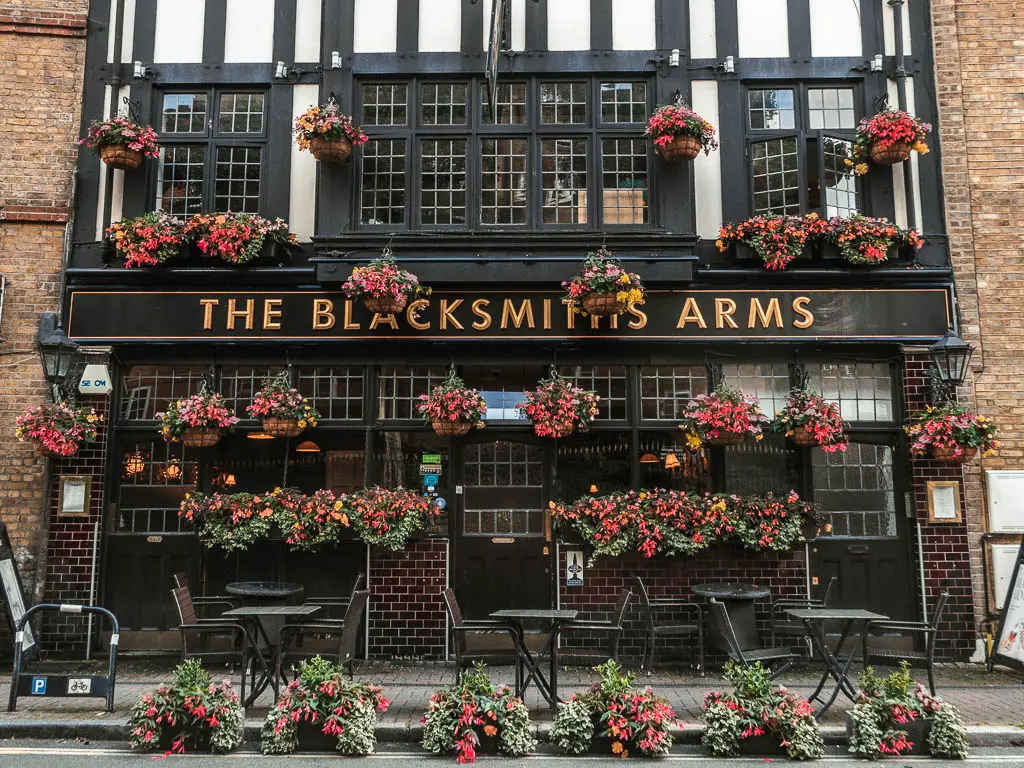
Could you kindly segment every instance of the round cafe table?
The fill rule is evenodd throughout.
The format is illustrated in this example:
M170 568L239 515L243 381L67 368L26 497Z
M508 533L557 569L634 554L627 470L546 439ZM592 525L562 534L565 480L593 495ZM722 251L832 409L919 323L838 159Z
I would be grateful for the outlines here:
M756 621L755 600L770 597L771 591L767 588L753 584L732 582L716 582L693 585L692 591L695 595L709 599L714 599L726 604L726 608L741 650L751 650L763 647L758 634ZM708 634L708 643L713 649L729 652L728 644L712 620Z

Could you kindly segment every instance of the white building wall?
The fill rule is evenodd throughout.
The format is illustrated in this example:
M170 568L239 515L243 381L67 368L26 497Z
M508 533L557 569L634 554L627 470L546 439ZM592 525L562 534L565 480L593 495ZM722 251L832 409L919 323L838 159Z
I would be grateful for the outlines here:
M689 0L690 26L690 57L697 59L702 58L713 59L717 57L716 17L716 0Z
M397 0L354 0L354 11L353 50L357 53L380 53L395 52L397 48Z
M420 0L419 6L418 43L418 50L424 52L459 52L461 48L461 0Z
M724 149L719 149L706 156L702 153L692 162L695 182L696 230L701 237L715 239L718 234L723 215L721 153ZM715 127L717 132L720 126L719 115L718 82L713 80L701 80L692 82L692 108Z
M322 7L321 0L296 0L296 21L294 46L294 61L299 62L319 62L321 55L321 23Z
M548 0L548 49L553 51L574 50L588 50L590 46L590 0Z
M876 0L881 6L883 25L884 51L887 56L895 55L895 42L894 11L893 7L888 5L887 0ZM912 54L909 13L909 2L902 5L904 53L908 55Z
M121 49L121 60L124 62L129 62L133 60L134 48L135 23L136 7L136 0L125 0L124 5L124 12L123 33Z
M301 241L308 241L314 233L317 184L317 163L309 152L300 151L297 142L292 138L291 145L291 153L289 211L289 229ZM316 84L298 84L293 87L293 117L298 117L312 104L319 103L319 90Z
M740 58L784 58L789 56L788 21L788 0L737 0L738 32L738 49Z
M861 30L860 0L809 0L811 41L811 55L815 57L858 57L863 56Z
M224 63L265 63L273 60L274 11L274 0L227 0L226 10Z
M654 50L657 46L655 0L613 0L612 9L612 30L613 50Z
M156 12L154 56L154 63L202 63L204 35L205 0L157 0Z

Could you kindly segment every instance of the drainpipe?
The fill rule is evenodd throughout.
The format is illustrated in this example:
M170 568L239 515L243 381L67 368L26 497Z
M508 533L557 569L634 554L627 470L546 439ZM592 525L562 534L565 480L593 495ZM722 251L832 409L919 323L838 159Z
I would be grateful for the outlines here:
M904 40L903 5L907 0L887 0L887 4L893 10L895 47L895 69L890 77L896 81L897 90L898 110L907 111L907 100ZM913 166L909 158L903 163L904 175L905 199L908 228L913 228L917 219L914 191Z

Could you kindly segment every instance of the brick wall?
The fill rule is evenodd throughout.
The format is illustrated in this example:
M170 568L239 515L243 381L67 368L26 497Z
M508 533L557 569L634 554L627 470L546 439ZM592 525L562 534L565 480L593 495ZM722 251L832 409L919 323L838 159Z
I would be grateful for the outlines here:
M411 543L405 551L395 552L379 548L371 548L368 583L372 591L369 610L369 640L368 657L373 658L443 658L445 650L446 616L441 593L447 585L448 541L439 539L429 539Z

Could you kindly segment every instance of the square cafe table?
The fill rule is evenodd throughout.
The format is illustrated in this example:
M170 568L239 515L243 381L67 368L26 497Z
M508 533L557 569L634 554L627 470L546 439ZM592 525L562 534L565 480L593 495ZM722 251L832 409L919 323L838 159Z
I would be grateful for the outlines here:
M557 693L557 670L558 658L557 639L558 631L564 623L574 621L579 612L573 609L506 609L491 613L489 617L506 622L514 631L517 655L528 671L528 675L522 680L516 695L522 698L531 681L535 681L537 687L543 697L549 704L552 710L556 709L559 699ZM532 653L526 645L522 622L531 620L550 622L550 628L543 646L536 654ZM546 655L550 660L549 676L545 677L541 664Z
M865 626L869 621L886 620L887 616L866 610L817 607L809 608L793 608L785 610L786 614L802 622L818 654L822 659L826 668L814 692L808 697L808 701L818 700L822 705L816 716L820 716L829 709L841 693L851 700L856 700L856 690L849 679L849 669L854 659L856 649L851 650L844 663L839 660L843 647L850 632L856 622L863 622ZM822 624L826 621L842 622L843 627L835 651L831 649L824 635ZM820 697L830 675L837 683L827 702Z
M269 685L273 689L276 699L279 694L279 683L275 678L273 670L276 669L276 655L282 651L271 642L264 627L264 620L276 618L287 619L293 617L303 618L320 610L319 605L253 605L233 609L223 612L220 617L245 619L255 623L259 635L269 648L273 649L273 653L261 675L260 680L254 684L247 702L243 702L243 706L250 706Z

